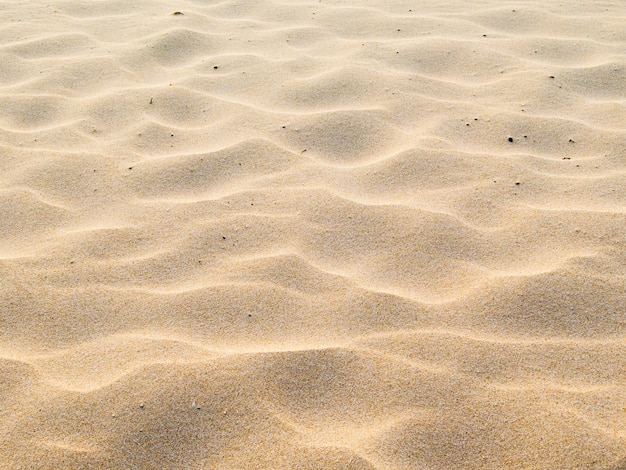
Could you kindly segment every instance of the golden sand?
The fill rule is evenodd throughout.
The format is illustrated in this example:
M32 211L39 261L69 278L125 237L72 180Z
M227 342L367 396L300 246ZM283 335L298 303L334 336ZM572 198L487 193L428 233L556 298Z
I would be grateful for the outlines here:
M626 469L626 5L620 1L451 1L107 0L1 0L0 15L0 469Z

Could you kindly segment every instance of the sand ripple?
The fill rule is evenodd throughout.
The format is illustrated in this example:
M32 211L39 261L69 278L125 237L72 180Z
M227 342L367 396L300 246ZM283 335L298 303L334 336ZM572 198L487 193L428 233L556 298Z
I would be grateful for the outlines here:
M626 455L626 255L626 159L626 30L620 2L500 3L365 1L356 3L297 1L76 2L0 2L0 386L0 468L348 468L361 469L448 468L620 469Z

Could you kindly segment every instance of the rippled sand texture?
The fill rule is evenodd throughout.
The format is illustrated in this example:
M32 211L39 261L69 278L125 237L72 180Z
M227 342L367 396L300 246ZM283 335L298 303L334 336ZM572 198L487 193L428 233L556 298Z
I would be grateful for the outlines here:
M620 1L502 2L339 0L5 1L0 1L0 463L1 469L479 469L624 469L626 465L626 8Z

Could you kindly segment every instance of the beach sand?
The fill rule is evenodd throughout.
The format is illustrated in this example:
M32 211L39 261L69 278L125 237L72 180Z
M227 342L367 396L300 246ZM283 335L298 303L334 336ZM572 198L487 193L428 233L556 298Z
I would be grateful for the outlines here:
M163 1L1 0L0 19L0 469L625 469L626 459L626 8L622 1L479 1L197 0Z

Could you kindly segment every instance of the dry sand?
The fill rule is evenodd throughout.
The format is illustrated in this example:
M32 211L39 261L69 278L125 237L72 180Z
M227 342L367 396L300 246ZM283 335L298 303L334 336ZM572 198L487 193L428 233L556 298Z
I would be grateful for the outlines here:
M623 1L362 1L316 0L46 1L2 0L0 14L0 468L5 469L504 469L626 469L626 7Z

